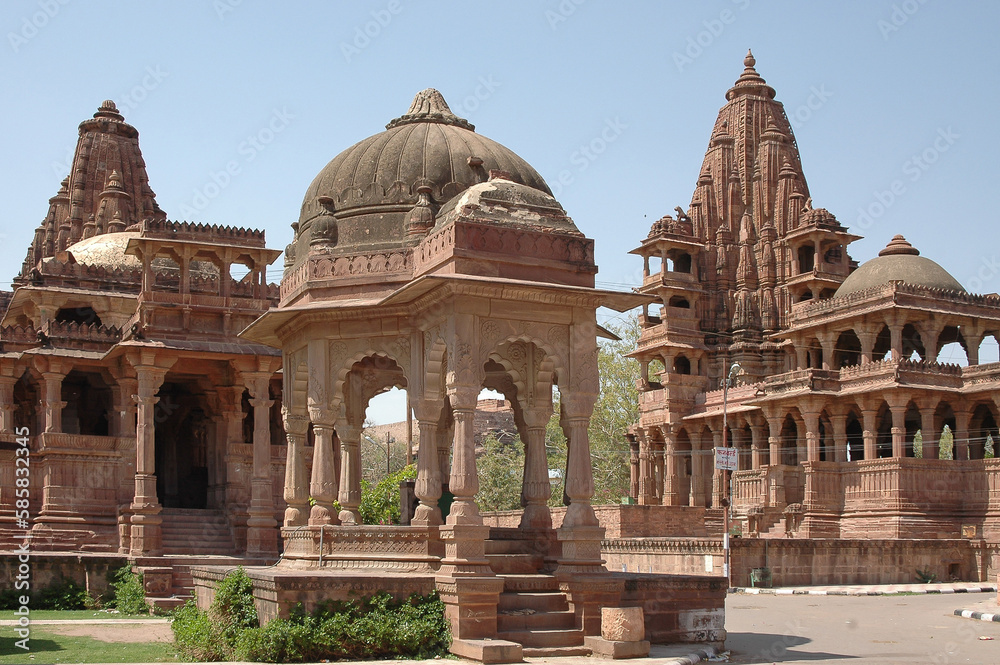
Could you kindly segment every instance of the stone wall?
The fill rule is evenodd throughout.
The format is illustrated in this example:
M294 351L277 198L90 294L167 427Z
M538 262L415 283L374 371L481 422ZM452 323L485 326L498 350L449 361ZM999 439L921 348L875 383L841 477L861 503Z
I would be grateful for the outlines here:
M702 507L645 506L612 504L594 506L594 510L601 527L606 528L605 538L715 537L722 537L724 514L723 509L709 509ZM495 527L516 528L520 524L521 510L484 513L484 521L487 526ZM566 511L565 507L550 508L554 528L560 528Z
M66 579L72 580L84 588L93 596L98 596L104 593L109 583L109 573L127 563L126 557L112 554L30 553L27 563L30 567L30 589L32 596L54 583ZM8 553L0 556L0 589L15 589L20 562L17 554Z
M651 575L615 573L615 577L624 578L624 590L622 596L622 606L643 606L647 641L659 644L680 643L700 643L721 648L726 637L724 609L727 589L722 578Z
M977 540L946 539L916 540L779 539L756 539L738 538L731 540L732 586L751 586L751 571L758 568L770 568L773 586L891 584L916 583L918 570L933 573L938 581L987 581L993 579L998 569L1000 545ZM722 576L724 571L724 551L721 539L649 538L606 539L601 548L609 569L632 572Z

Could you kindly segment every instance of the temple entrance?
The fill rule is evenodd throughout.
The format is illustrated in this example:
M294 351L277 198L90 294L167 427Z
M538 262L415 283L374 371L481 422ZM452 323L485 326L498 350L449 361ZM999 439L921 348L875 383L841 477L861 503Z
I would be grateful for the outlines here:
M157 482L157 492L161 505L167 508L202 509L208 508L209 464L208 427L210 420L204 408L203 399L195 385L168 382L163 384L158 394L160 400L156 409L155 463Z

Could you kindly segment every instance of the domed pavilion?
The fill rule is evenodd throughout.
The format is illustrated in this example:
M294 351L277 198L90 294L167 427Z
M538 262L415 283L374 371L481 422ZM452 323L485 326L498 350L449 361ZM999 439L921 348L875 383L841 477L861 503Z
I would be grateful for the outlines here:
M497 605L521 602L528 591L564 594L577 619L572 629L592 636L600 632L600 607L621 603L624 581L609 574L600 558L603 534L591 505L593 482L587 429L598 391L596 310L601 305L624 311L641 303L641 296L596 290L593 242L582 234L535 170L511 150L475 132L472 125L452 113L439 92L429 89L418 93L407 113L385 125L387 129L344 150L320 171L306 191L294 237L286 249L280 303L242 333L244 338L281 347L284 372L284 419L289 441L285 483L284 563L275 570L249 571L263 588L279 588L275 611L284 611L302 569L378 571L389 584L437 588L449 609L458 654L489 660L505 649L541 647L530 621L519 631L498 621ZM361 525L359 440L369 399L393 387L405 388L419 425L416 494L419 504L409 526ZM524 509L519 528L501 529L485 527L474 497L479 489L472 412L484 387L502 393L511 403L525 453L521 499ZM551 494L544 439L556 386L560 394L560 421L569 443L565 483L568 508L561 524L554 528L547 502ZM341 574L328 584L351 585ZM304 446L309 431L315 444Z

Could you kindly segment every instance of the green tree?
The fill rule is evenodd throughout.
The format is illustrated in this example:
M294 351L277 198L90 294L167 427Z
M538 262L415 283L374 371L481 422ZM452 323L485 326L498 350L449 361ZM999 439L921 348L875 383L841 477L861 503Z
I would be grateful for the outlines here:
M500 443L492 433L483 438L483 451L477 461L480 488L476 498L477 503L482 511L516 510L521 507L520 500L524 463L523 445L518 437Z
M949 426L945 425L940 438L939 447L939 458L942 459L952 460L954 458L953 453L953 434Z
M913 453L914 458L923 458L922 441L922 430L918 430L914 435L913 446Z

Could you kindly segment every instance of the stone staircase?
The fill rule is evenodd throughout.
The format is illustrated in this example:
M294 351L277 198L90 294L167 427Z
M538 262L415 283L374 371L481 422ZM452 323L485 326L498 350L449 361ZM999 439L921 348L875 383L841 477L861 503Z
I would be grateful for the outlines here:
M220 566L235 567L241 565L245 567L265 565L271 562L255 558L228 556L174 555L161 557L139 558L134 561L134 568L143 573L147 590L146 599L153 606L164 610L168 610L181 606L194 596L194 586L191 568L199 566Z
M584 645L584 630L577 627L575 613L570 610L566 596L560 590L555 576L542 574L501 575L504 581L504 590L499 597L497 622L499 639L518 643L522 645L524 657L590 656L592 651Z
M571 611L565 594L560 591L558 581L553 575L542 572L546 567L545 546L518 529L491 529L491 538L486 541L486 557L495 573L504 581L504 589L500 596L497 611L497 638L521 644L524 657L590 656L592 651L584 646L584 632L577 625L575 613Z
M218 510L164 508L160 514L162 521L161 528L164 555L202 555L235 556L237 552L229 526L222 511Z

